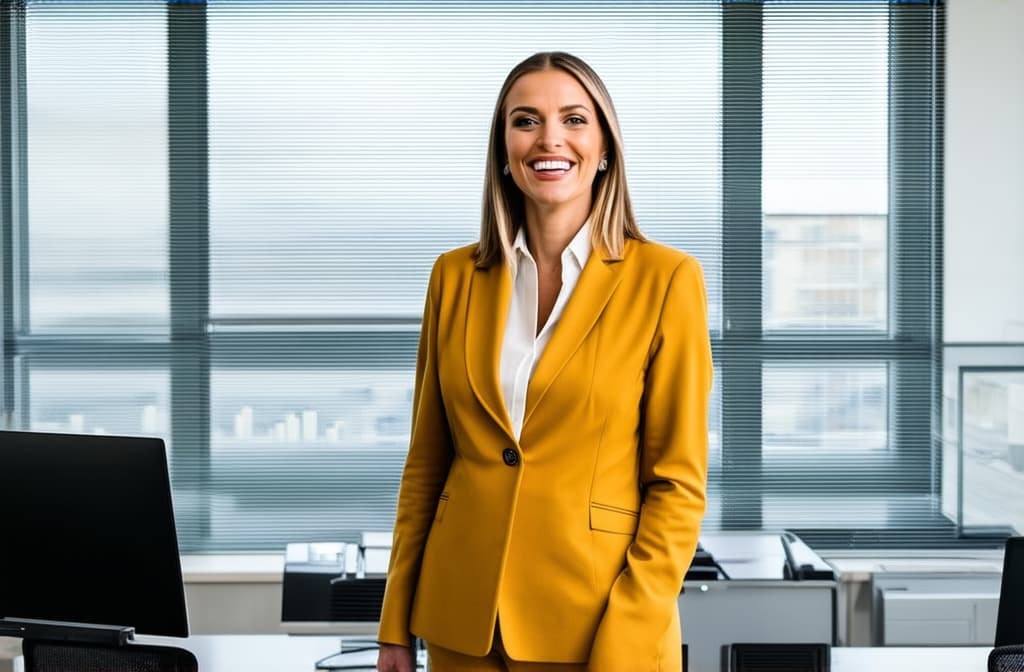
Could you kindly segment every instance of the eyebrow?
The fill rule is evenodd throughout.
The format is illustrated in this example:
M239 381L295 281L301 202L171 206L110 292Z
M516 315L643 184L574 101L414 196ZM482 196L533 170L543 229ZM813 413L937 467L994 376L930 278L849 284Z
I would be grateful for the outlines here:
M532 114L539 114L537 108L526 106L518 106L509 111L509 116L520 111ZM582 109L588 112L592 112L589 108L582 104L573 104L569 105L563 106L558 111L562 113L576 109Z

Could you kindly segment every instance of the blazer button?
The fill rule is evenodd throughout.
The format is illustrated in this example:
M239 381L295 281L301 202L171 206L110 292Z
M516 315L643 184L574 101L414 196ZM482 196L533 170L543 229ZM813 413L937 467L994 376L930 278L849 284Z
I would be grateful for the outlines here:
M517 451L511 448L507 448L503 450L502 456L504 461L506 465L511 466L515 466L519 463L520 459L519 455Z

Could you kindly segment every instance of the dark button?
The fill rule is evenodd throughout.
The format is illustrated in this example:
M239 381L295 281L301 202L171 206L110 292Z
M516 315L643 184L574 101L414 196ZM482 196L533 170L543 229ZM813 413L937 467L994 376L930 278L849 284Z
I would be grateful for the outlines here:
M515 466L519 463L520 459L518 452L512 448L507 448L503 450L502 456L504 461L506 465L511 466Z

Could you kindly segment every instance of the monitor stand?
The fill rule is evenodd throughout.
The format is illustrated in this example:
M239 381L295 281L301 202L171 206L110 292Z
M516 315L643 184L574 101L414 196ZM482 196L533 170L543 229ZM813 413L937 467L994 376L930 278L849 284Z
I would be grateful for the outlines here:
M92 624L17 618L0 618L0 636L57 641L101 644L111 646L123 646L134 639L134 627Z

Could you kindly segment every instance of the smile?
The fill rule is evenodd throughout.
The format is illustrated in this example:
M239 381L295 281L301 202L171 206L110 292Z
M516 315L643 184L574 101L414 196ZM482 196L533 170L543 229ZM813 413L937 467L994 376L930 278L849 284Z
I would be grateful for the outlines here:
M556 181L561 179L570 173L574 165L573 163L565 159L541 159L533 162L529 164L532 169L533 175L536 179L544 181Z
M561 160L541 160L533 163L531 167L536 171L568 171L573 166L569 161Z

